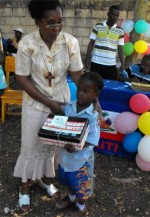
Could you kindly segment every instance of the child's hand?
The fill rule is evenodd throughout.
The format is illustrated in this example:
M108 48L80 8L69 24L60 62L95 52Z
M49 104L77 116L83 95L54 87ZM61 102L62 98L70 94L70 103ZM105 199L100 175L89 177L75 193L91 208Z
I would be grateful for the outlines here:
M66 151L72 153L76 151L74 146L70 144L66 144L64 147Z

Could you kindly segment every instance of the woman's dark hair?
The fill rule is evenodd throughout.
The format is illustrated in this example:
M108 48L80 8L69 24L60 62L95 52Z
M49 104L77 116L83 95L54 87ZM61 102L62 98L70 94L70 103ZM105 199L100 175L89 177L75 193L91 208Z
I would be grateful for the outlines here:
M50 10L57 10L55 9L59 7L60 9L61 7L62 12L63 10L61 3L60 4L59 0L31 0L28 5L28 7L30 14L33 19L36 19L41 20L43 17L45 11Z
M95 72L90 72L86 73L82 75L81 76L79 80L79 82L85 80L90 80L94 85L97 91L100 91L103 87L104 86L102 77L97 73Z

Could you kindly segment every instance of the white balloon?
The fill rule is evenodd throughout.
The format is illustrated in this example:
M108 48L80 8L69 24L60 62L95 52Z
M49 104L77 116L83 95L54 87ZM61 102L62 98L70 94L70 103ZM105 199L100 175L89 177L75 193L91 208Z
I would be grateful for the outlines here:
M147 26L148 25L146 32L144 34L145 39L146 38L150 38L150 24L148 22Z
M131 20L124 20L121 25L122 28L125 33L129 33L133 30L134 26L134 22Z
M150 135L145 135L140 141L138 147L138 153L141 158L145 161L150 162Z

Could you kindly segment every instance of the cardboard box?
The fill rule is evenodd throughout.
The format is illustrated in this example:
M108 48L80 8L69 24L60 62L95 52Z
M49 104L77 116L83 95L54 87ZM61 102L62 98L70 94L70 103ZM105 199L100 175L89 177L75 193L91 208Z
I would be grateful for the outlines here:
M99 152L106 154L115 155L121 157L130 158L134 158L136 154L134 153L130 153L125 150L122 145L122 142L125 135L121 134L118 131L117 134L106 133L102 132L100 136L99 144L97 148L95 149L98 153Z
M88 119L84 118L72 117L70 117L55 115L50 114L46 119L39 131L38 136L39 134L40 141L44 144L60 146L63 146L67 144L71 144L75 146L76 150L81 150L83 147L87 138L88 132L89 132L88 123L89 123Z
M101 131L99 143L97 147L98 148L95 148L96 151L107 154L116 155L121 157L130 158L134 158L135 156L135 154L127 152L126 151L123 147L122 144L123 138L124 140L125 135L118 132L115 128L114 124L115 118L121 113L117 112L105 110L104 110L102 111L101 126L100 124Z

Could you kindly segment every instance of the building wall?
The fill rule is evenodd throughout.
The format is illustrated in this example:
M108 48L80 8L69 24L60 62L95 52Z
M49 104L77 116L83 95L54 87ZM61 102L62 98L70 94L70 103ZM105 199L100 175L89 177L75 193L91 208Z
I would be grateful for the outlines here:
M93 26L98 22L107 19L107 14L109 6L113 4L120 4L121 11L118 23L123 19L132 19L133 17L134 8L136 0L125 1L121 0L120 1L104 0L61 0L64 8L64 15L65 21L63 30L73 35L78 38L81 50L81 53L84 58L89 40L89 35L91 31ZM36 28L34 21L30 16L27 7L28 0L0 0L0 27L3 37L9 38L14 36L13 29L16 27L21 27L24 31L24 35L36 30L37 26ZM147 20L150 20L150 15L148 10L147 13Z

